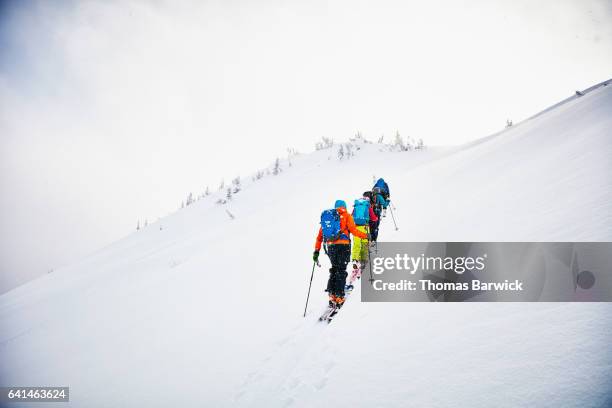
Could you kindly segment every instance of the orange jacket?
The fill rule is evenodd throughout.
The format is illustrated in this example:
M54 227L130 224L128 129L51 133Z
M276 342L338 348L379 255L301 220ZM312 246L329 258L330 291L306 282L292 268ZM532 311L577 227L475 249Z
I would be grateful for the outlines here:
M367 234L357 229L353 218L351 214L347 212L346 208L341 207L336 209L340 216L340 224L342 233L348 237L350 233L362 239L366 239L368 238ZM320 251L322 245L323 239L323 234L322 229L320 226L315 245L315 250ZM337 244L350 244L350 240L346 239L338 239L336 240L326 242L330 245Z

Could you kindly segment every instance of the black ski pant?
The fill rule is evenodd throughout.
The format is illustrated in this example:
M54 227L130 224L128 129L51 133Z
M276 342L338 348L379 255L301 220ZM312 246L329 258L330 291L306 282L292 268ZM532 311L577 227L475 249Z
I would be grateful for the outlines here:
M332 266L330 270L330 276L328 282L327 289L328 293L336 296L343 297L345 296L345 288L347 275L348 275L346 270L347 266L350 261L351 252L351 248L350 244L330 244L327 248L327 253L331 262Z
M380 215L378 221L374 222L370 222L370 229L371 241L373 242L377 241L378 231L380 223Z

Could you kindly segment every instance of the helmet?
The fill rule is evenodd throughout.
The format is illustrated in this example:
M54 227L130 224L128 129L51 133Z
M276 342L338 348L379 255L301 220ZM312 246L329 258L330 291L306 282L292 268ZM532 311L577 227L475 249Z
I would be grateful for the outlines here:
M346 209L346 205L345 201L341 200L336 200L334 208L335 207L336 209L342 207Z

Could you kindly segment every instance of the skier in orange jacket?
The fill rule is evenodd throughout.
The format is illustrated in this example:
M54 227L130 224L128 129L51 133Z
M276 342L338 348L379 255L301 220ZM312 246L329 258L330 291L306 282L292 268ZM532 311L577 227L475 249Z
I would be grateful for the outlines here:
M345 287L347 274L346 270L347 266L350 261L351 251L350 233L362 239L368 239L368 234L361 231L357 228L351 214L346 211L346 203L342 200L335 201L335 208L340 218L340 228L341 232L337 239L326 242L326 251L332 265L330 269L330 276L328 281L327 290L329 297L330 306L341 307L345 299ZM313 256L313 261L318 262L319 253L323 242L323 231L320 227L316 240Z

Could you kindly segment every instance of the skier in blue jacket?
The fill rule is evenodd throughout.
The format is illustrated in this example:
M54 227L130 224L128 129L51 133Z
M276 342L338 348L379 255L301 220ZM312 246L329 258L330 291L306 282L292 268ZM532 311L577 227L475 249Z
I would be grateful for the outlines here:
M388 185L383 178L379 178L376 182L373 188L377 188L376 187L380 188L381 193L386 201L390 201L390 190Z

